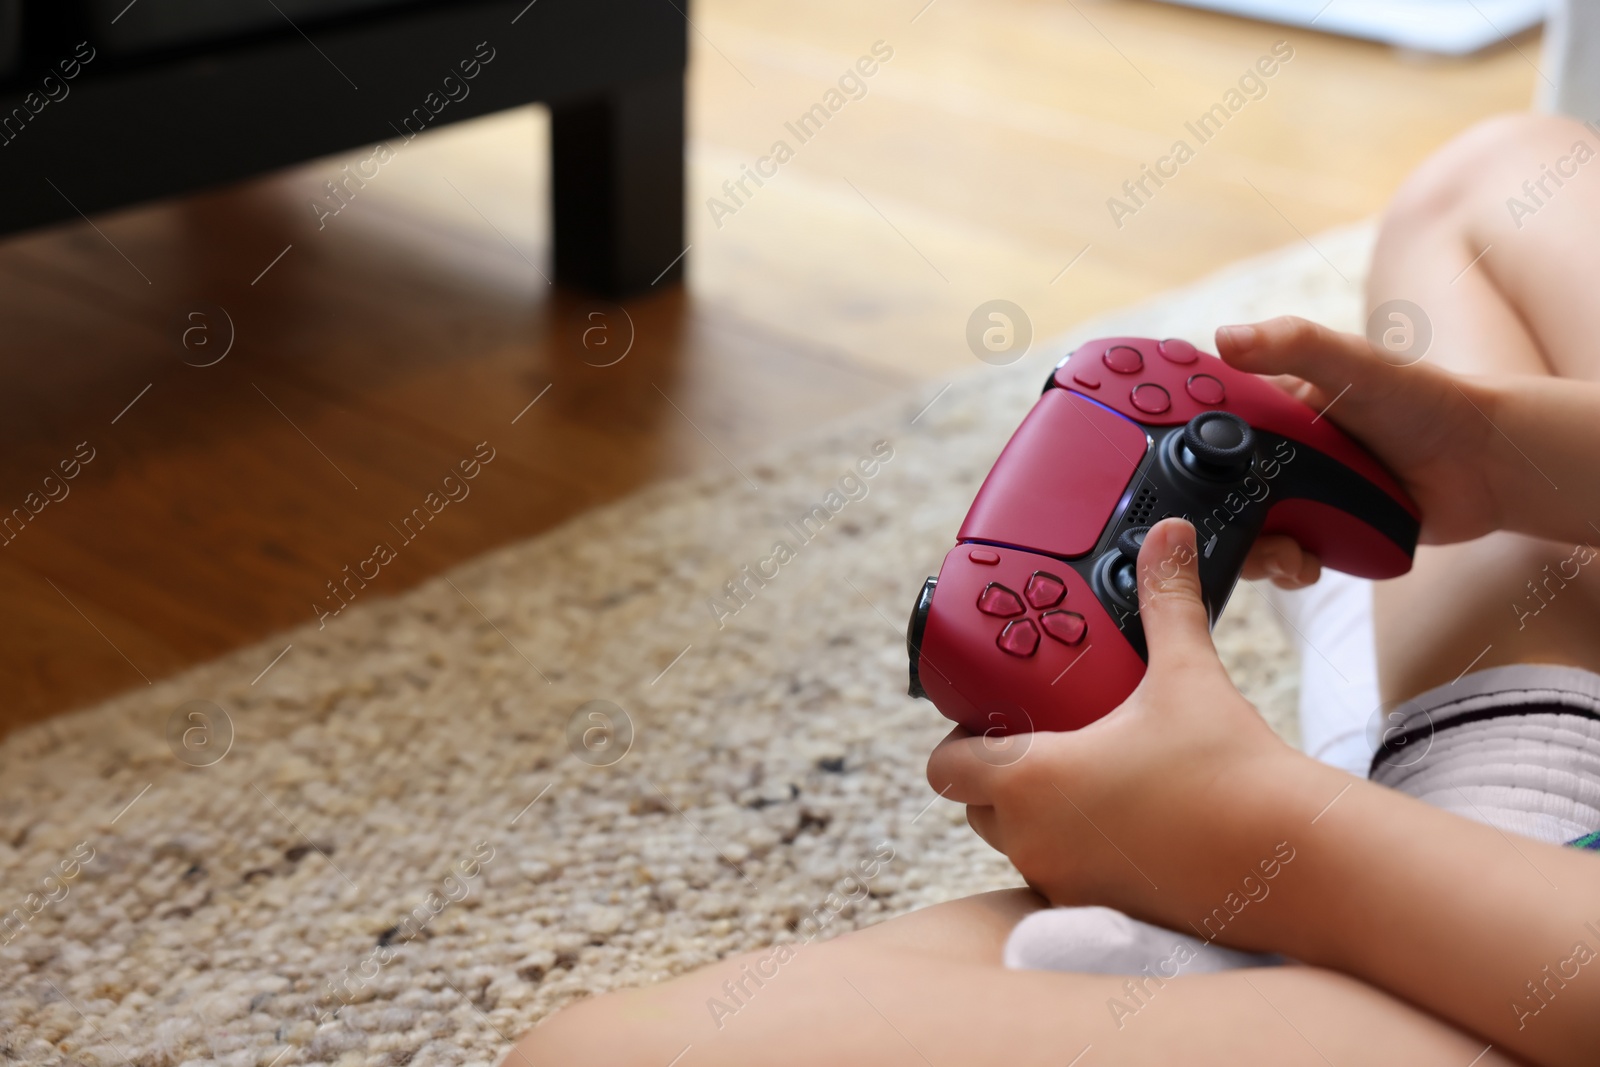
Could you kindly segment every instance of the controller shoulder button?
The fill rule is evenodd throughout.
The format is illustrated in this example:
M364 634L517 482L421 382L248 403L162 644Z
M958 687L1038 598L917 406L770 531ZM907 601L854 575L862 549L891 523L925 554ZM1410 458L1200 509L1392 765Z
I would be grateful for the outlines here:
M1197 358L1197 350L1193 345L1186 341L1179 339L1167 339L1159 342L1157 349L1160 355L1172 363L1181 364L1189 364L1195 362Z
M1047 612L1040 616L1040 623L1046 634L1063 644L1076 645L1082 642L1087 630L1087 625L1084 617L1074 612L1057 610Z
M1009 622L996 638L996 645L1006 653L1021 658L1030 657L1036 652L1040 642L1039 631L1031 620L1023 619Z
M1001 558L998 553L988 549L971 549L968 554L969 560L980 565L990 566L997 565Z
M978 597L977 606L980 611L988 615L1005 618L1020 615L1024 612L1024 605L1015 592L997 582L989 582Z
M1061 602L1067 591L1065 583L1058 577L1047 572L1035 571L1030 577L1025 587L1024 594L1029 604L1036 609L1052 608Z
M1167 390L1158 384L1147 382L1133 388L1130 395L1131 404L1140 411L1152 415L1159 415L1169 410L1171 406L1171 397Z
M1129 375L1139 373L1144 367L1143 355L1137 349L1126 345L1116 345L1108 349L1102 356L1102 361L1107 368L1118 374Z
M1190 375L1186 383L1186 389L1190 397L1200 403L1208 405L1220 405L1226 400L1226 392L1223 383L1213 375L1202 373Z

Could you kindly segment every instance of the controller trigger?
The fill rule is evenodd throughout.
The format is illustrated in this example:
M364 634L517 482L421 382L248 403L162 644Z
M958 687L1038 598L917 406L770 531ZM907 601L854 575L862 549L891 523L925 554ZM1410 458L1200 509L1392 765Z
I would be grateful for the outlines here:
M921 656L921 648L934 593L938 582L937 576L930 576L925 581L916 599L907 627L906 642L910 665L908 695L914 698L923 698L927 696L920 677L919 664Z

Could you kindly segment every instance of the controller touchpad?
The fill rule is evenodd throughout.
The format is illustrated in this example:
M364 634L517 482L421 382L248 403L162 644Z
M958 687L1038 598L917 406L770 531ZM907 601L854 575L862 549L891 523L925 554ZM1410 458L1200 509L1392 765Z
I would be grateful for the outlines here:
M1010 545L1067 558L1084 555L1094 548L1146 453L1148 438L1143 427L1099 404L1063 389L1047 390L1013 436L981 488L958 535L959 540Z

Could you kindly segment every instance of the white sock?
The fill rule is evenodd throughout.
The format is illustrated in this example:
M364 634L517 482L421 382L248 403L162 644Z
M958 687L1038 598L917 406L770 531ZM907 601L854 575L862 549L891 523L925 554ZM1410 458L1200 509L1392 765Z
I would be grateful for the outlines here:
M1148 974L1166 980L1181 974L1211 973L1245 967L1271 966L1281 962L1281 957L1240 952L1137 920L1105 907L1064 907L1033 912L1019 923L1006 942L1003 958L1007 968L1129 975Z
M1299 715L1303 750L1314 758L1366 779L1374 749L1368 735L1380 706L1372 609L1372 581L1325 569L1315 586L1289 592L1265 583L1264 590L1288 636L1297 646L1300 656Z

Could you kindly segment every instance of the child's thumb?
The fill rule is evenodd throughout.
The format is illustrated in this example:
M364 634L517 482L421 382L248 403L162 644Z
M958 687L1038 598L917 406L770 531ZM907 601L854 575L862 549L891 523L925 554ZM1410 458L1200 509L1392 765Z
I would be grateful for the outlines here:
M1149 667L1153 671L1217 658L1210 634L1208 614L1201 595L1195 528L1184 519L1170 518L1158 523L1147 533L1138 558L1140 616L1147 644Z

